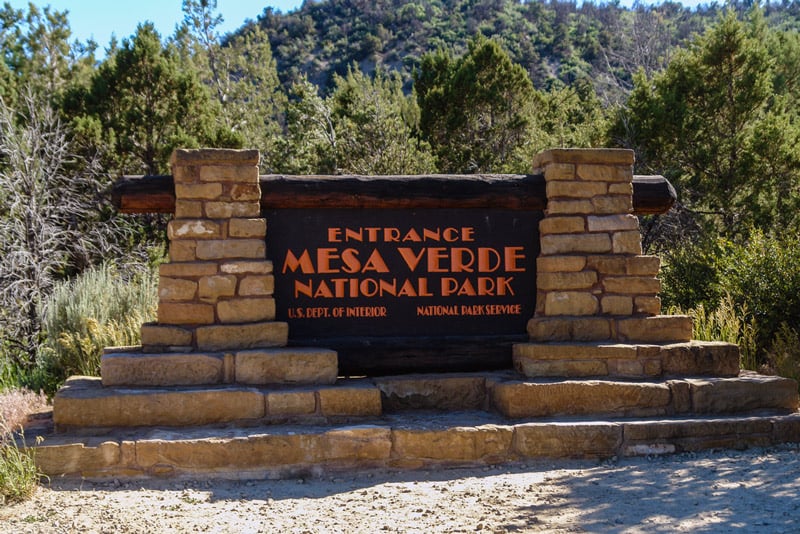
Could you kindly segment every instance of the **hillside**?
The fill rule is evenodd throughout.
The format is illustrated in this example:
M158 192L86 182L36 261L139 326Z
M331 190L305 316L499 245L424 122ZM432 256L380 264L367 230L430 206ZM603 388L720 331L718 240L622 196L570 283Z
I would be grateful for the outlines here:
M667 64L672 48L682 44L717 18L718 8L704 7L692 10L675 3L627 9L615 3L602 4L566 2L520 2L512 0L437 0L409 2L405 0L330 0L321 2L306 1L299 10L285 14L268 9L255 21L268 35L283 84L294 81L304 74L318 86L329 89L333 73L344 74L348 66L356 62L367 73L380 66L401 72L408 88L411 72L424 53L442 47L459 54L465 50L467 40L479 32L497 39L514 61L525 68L537 88L546 88L559 83L568 84L582 78L593 79L600 95L613 95L632 86L632 74L641 66L648 72L658 71ZM781 12L787 17L791 10L790 5Z

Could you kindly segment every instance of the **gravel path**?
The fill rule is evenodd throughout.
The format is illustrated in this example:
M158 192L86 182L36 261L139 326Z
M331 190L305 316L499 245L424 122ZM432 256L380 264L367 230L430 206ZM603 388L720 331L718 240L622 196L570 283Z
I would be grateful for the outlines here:
M692 454L602 462L581 461L531 462L504 466L405 472L370 471L353 475L339 473L316 479L230 481L226 480L149 480L92 482L54 479L27 502L0 508L0 532L18 533L261 532L581 532L729 532L766 533L797 532L800 527L800 446L787 446L779 448Z

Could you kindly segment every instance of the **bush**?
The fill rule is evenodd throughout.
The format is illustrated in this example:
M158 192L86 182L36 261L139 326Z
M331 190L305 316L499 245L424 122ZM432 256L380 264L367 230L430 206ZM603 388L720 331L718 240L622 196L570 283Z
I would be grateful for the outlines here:
M797 330L792 329L784 322L777 333L767 354L767 364L768 370L780 376L791 378L800 382L800 335Z
M34 494L39 480L42 476L35 463L34 450L25 447L24 435L21 435L22 443L21 448L17 443L13 434L8 428L0 425L0 504L19 501L29 498Z
M693 243L668 252L665 256L663 277L664 287L662 294L665 305L694 310L700 317L700 331L694 334L700 339L723 335L719 328L733 327L736 322L739 328L751 328L738 343L755 343L751 353L745 354L750 348L742 347L746 368L754 368L768 360L768 351L785 323L787 331L800 332L800 237L795 235L773 236L753 230L744 244L724 239ZM708 323L703 325L704 317ZM781 339L787 341L785 334Z
M149 271L122 277L113 266L103 265L87 270L72 281L57 285L45 305L43 321L45 340L40 351L40 358L51 377L60 382L73 374L98 375L103 347L132 345L140 343L140 324L154 319L157 306L157 276Z
M0 393L0 503L18 501L30 497L36 489L37 482L41 475L35 464L33 449L26 449L24 442L24 435L21 429L29 414L47 408L47 401L43 394L38 394L18 388ZM14 429L20 429L20 438L22 442L22 447L18 446L14 433Z

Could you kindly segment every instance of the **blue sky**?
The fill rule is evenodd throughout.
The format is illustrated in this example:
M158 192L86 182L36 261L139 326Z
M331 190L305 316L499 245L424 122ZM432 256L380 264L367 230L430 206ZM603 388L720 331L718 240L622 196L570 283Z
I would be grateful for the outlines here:
M162 37L172 34L176 26L182 19L181 0L137 0L133 1L93 0L32 0L38 6L48 5L59 11L69 10L68 18L74 39L84 41L92 37L99 44L101 53L108 44L113 33L120 40L133 34L138 23L149 20L154 23ZM234 30L241 26L246 19L256 19L268 5L282 12L292 11L301 4L303 0L218 0L217 7L225 20L221 29L222 33ZM6 0L15 8L27 8L28 0ZM696 5L700 0L683 0L684 5ZM634 0L622 0L622 5L630 5Z
M68 19L74 38L84 41L92 37L99 44L101 50L107 46L113 33L120 39L131 36L140 22L149 21L153 22L162 37L172 34L176 25L182 21L181 0L137 0L131 1L117 0L31 0L38 7L49 5L56 10L69 12ZM285 13L301 5L302 0L217 0L217 9L225 18L221 31L225 32L234 30L241 26L246 19L256 19L268 5ZM27 9L28 0L5 0L17 9Z

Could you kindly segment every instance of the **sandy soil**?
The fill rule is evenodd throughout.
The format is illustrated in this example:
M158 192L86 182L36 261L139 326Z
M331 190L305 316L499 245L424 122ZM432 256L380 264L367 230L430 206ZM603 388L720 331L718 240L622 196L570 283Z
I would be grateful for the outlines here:
M774 449L756 449L744 452L730 451L596 462L586 461L531 462L504 466L405 472L370 471L353 475L337 474L315 479L230 481L226 480L150 480L89 482L77 480L52 480L30 501L0 508L0 532L28 533L51 532L237 532L540 532L797 532L800 527L800 446L788 446Z

